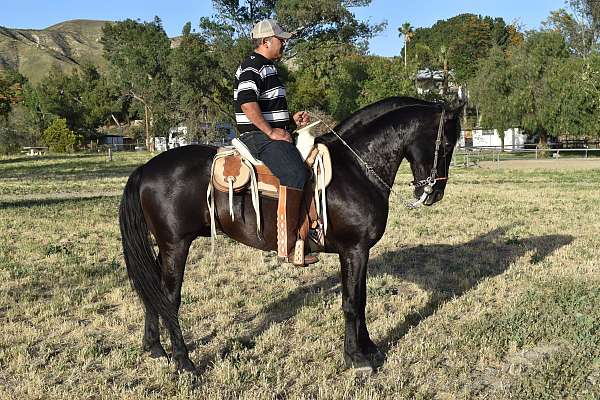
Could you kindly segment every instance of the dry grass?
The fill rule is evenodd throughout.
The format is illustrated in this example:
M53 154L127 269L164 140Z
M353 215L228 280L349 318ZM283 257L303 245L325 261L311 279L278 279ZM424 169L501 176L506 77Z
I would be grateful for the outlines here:
M305 270L277 265L272 256L219 237L215 259L208 258L209 240L195 241L188 262L181 315L184 334L200 374L177 376L166 360L153 360L140 352L143 312L127 281L120 246L117 214L118 198L130 170L149 156L117 154L113 164L92 156L0 160L0 398L109 398L248 398L419 399L600 398L600 302L599 171L574 171L454 169L444 201L432 208L407 212L394 200L386 234L370 254L367 310L372 338L386 351L387 361L373 377L361 380L343 368L343 329L337 257L327 254L319 265ZM405 168L398 174L398 183L410 179Z

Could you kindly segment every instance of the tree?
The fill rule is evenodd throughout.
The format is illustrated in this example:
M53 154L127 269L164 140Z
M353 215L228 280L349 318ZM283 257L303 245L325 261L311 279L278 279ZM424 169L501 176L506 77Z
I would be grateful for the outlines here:
M565 39L572 54L576 55L583 58L588 52L585 45L585 41L582 41L581 28L573 15L564 9L560 9L551 13L547 20L543 21L542 25L545 30L559 32Z
M170 41L164 30L160 19L156 17L152 22L139 22L128 19L124 21L108 24L103 27L103 35L101 41L104 47L104 56L109 62L115 77L118 81L123 94L132 98L143 104L147 148L152 152L154 148L153 138L155 131L168 128L170 123L168 111L168 105L170 93L170 80L167 72L170 49Z
M11 110L13 105L22 101L22 94L23 86L26 81L25 77L16 71L11 69L0 71L0 117L7 118Z
M56 118L44 132L43 137L44 142L49 148L51 152L63 153L72 151L77 139L76 135L68 127L65 118Z
M350 90L357 80L364 79L357 57L361 55L353 45L334 42L323 43L319 41L307 43L293 79L288 85L290 109L321 109L331 115L335 115L335 119L344 118L350 112L355 110L355 106L351 105L358 95L358 86L354 86L355 91ZM345 96L341 100L339 96Z
M86 110L81 101L81 96L84 90L82 83L76 71L71 76L58 69L54 69L46 76L34 90L38 92L36 99L39 102L35 106L39 108L44 114L53 116L53 118L64 118L70 130L82 133L87 130L84 122Z
M483 59L479 62L478 71L476 75L469 83L470 94L473 102L477 104L477 108L481 116L477 122L478 127L481 125L498 129L499 134L501 141L501 150L504 151L504 134L505 130L518 125L518 119L515 114L515 110L513 104L513 85L511 81L509 72L510 62L505 53L500 47L496 46L491 49L487 58Z
M407 65L407 51L408 45L414 35L413 29L410 23L409 22L405 22L399 29L398 27L399 35L399 36L404 37L404 66L406 69Z
M519 118L520 125L531 133L540 137L541 143L546 143L548 135L555 136L559 133L551 130L544 111L551 103L556 102L556 96L544 86L546 75L550 67L555 60L565 61L569 56L568 48L564 39L561 35L555 32L530 32L523 46L519 47L513 54L512 63L510 70L510 79L514 88L512 98L516 114Z
M596 0L569 0L568 2L571 8L577 17L581 36L582 45L585 52L584 56L588 55L593 51L597 50L600 38L600 3Z
M235 121L233 107L233 74L242 61L253 49L249 38L237 34L233 26L226 24L221 24L207 18L202 18L200 22L200 32L199 36L206 44L210 50L212 64L208 72L213 76L210 92L210 103L215 111L221 119L228 120L233 123Z
M475 76L478 61L487 56L490 48L497 45L504 50L512 43L520 41L521 34L511 25L507 25L502 18L483 17L470 14L462 14L446 20L440 20L430 28L419 28L415 30L414 35L409 45L415 53L416 46L429 49L428 53L433 54L444 46L448 52L447 63L454 72L458 82L463 83ZM419 66L435 69L442 69L443 65L438 56L419 60Z
M545 30L556 31L560 32L565 39L573 54L586 59L592 52L597 51L600 39L600 3L596 0L568 0L571 12L561 8L553 12L543 24Z
M231 102L231 84L222 77L227 75L220 66L215 51L211 51L205 39L200 34L192 34L186 23L179 46L171 52L168 71L172 82L173 109L176 113L175 117L178 122L184 122L188 128L188 134L197 136L201 131L200 127L208 122L214 123L220 120L229 118L230 108L223 105ZM204 134L211 133L202 129Z
M408 65L408 68L402 67L400 62L396 59L389 59L384 57L374 56L370 56L365 59L367 77L363 81L361 85L360 94L357 100L358 107L363 107L390 96L417 96L414 80L416 72L416 65L413 63Z
M542 98L549 99L560 99L560 101L547 101L541 112L548 131L567 136L579 138L598 136L600 119L600 67L600 57L594 54L587 60L573 57L566 59L557 59L552 62L545 75L542 87L546 90Z
M128 103L121 95L117 87L99 74L96 68L90 64L85 64L68 75L60 70L53 70L35 87L26 83L23 90L23 104L27 110L28 130L32 132L32 138L40 135L48 126L51 121L56 118L64 118L69 128L85 139L94 138L100 126L116 121L126 119Z
M11 70L0 71L0 153L5 154L9 154L18 151L25 143L25 139L23 133L17 129L11 118L15 110L23 101L23 86L26 82L26 79L16 71Z
M477 104L482 116L482 123L497 128L501 132L512 126L520 126L533 135L539 137L541 145L545 146L548 136L557 136L562 133L583 133L598 120L597 114L599 86L595 81L598 76L594 68L586 69L585 64L570 58L567 44L559 32L530 32L524 42L517 46L509 46L506 50L496 47L491 50L487 58L480 62L476 77L470 81L469 87L473 99Z

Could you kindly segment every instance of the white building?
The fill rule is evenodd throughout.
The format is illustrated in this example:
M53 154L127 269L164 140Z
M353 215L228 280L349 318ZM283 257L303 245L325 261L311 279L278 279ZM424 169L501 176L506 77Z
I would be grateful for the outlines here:
M188 130L187 126L177 126L169 129L168 136L156 137L154 138L156 151L166 151L166 150L191 144L197 144L197 141L190 141L188 134ZM215 130L220 131L223 136L223 141L226 139L230 139L235 136L235 131L232 125L228 123L204 123L198 128L202 131Z
M417 71L415 78L416 90L419 95L432 92L442 95L444 90L444 71L440 70L431 70L427 68ZM454 71L450 70L447 77L448 81L447 84L448 93L452 93L457 94L461 87L455 83L455 78Z
M497 129L474 129L472 130L462 130L460 138L457 144L461 147L490 147L499 148L503 145ZM504 150L508 151L524 149L527 137L520 128L509 128L504 133Z

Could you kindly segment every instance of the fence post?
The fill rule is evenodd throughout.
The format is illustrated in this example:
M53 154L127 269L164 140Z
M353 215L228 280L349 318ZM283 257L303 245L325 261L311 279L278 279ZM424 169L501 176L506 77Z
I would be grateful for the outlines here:
M107 161L113 161L112 153L112 149L110 147L108 148Z

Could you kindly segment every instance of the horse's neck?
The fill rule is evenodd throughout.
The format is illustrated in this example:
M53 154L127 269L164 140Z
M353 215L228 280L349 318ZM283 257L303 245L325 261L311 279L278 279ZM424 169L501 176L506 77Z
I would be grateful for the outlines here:
M404 133L395 131L390 124L389 126L382 126L376 131L371 131L367 133L358 132L346 140L349 146L356 152L359 157L371 167L380 178L384 180L387 185L391 187L394 181L401 162L404 157ZM376 177L371 176L369 179L379 181ZM377 182L377 186L381 186L381 182ZM351 152L348 148L344 150Z

